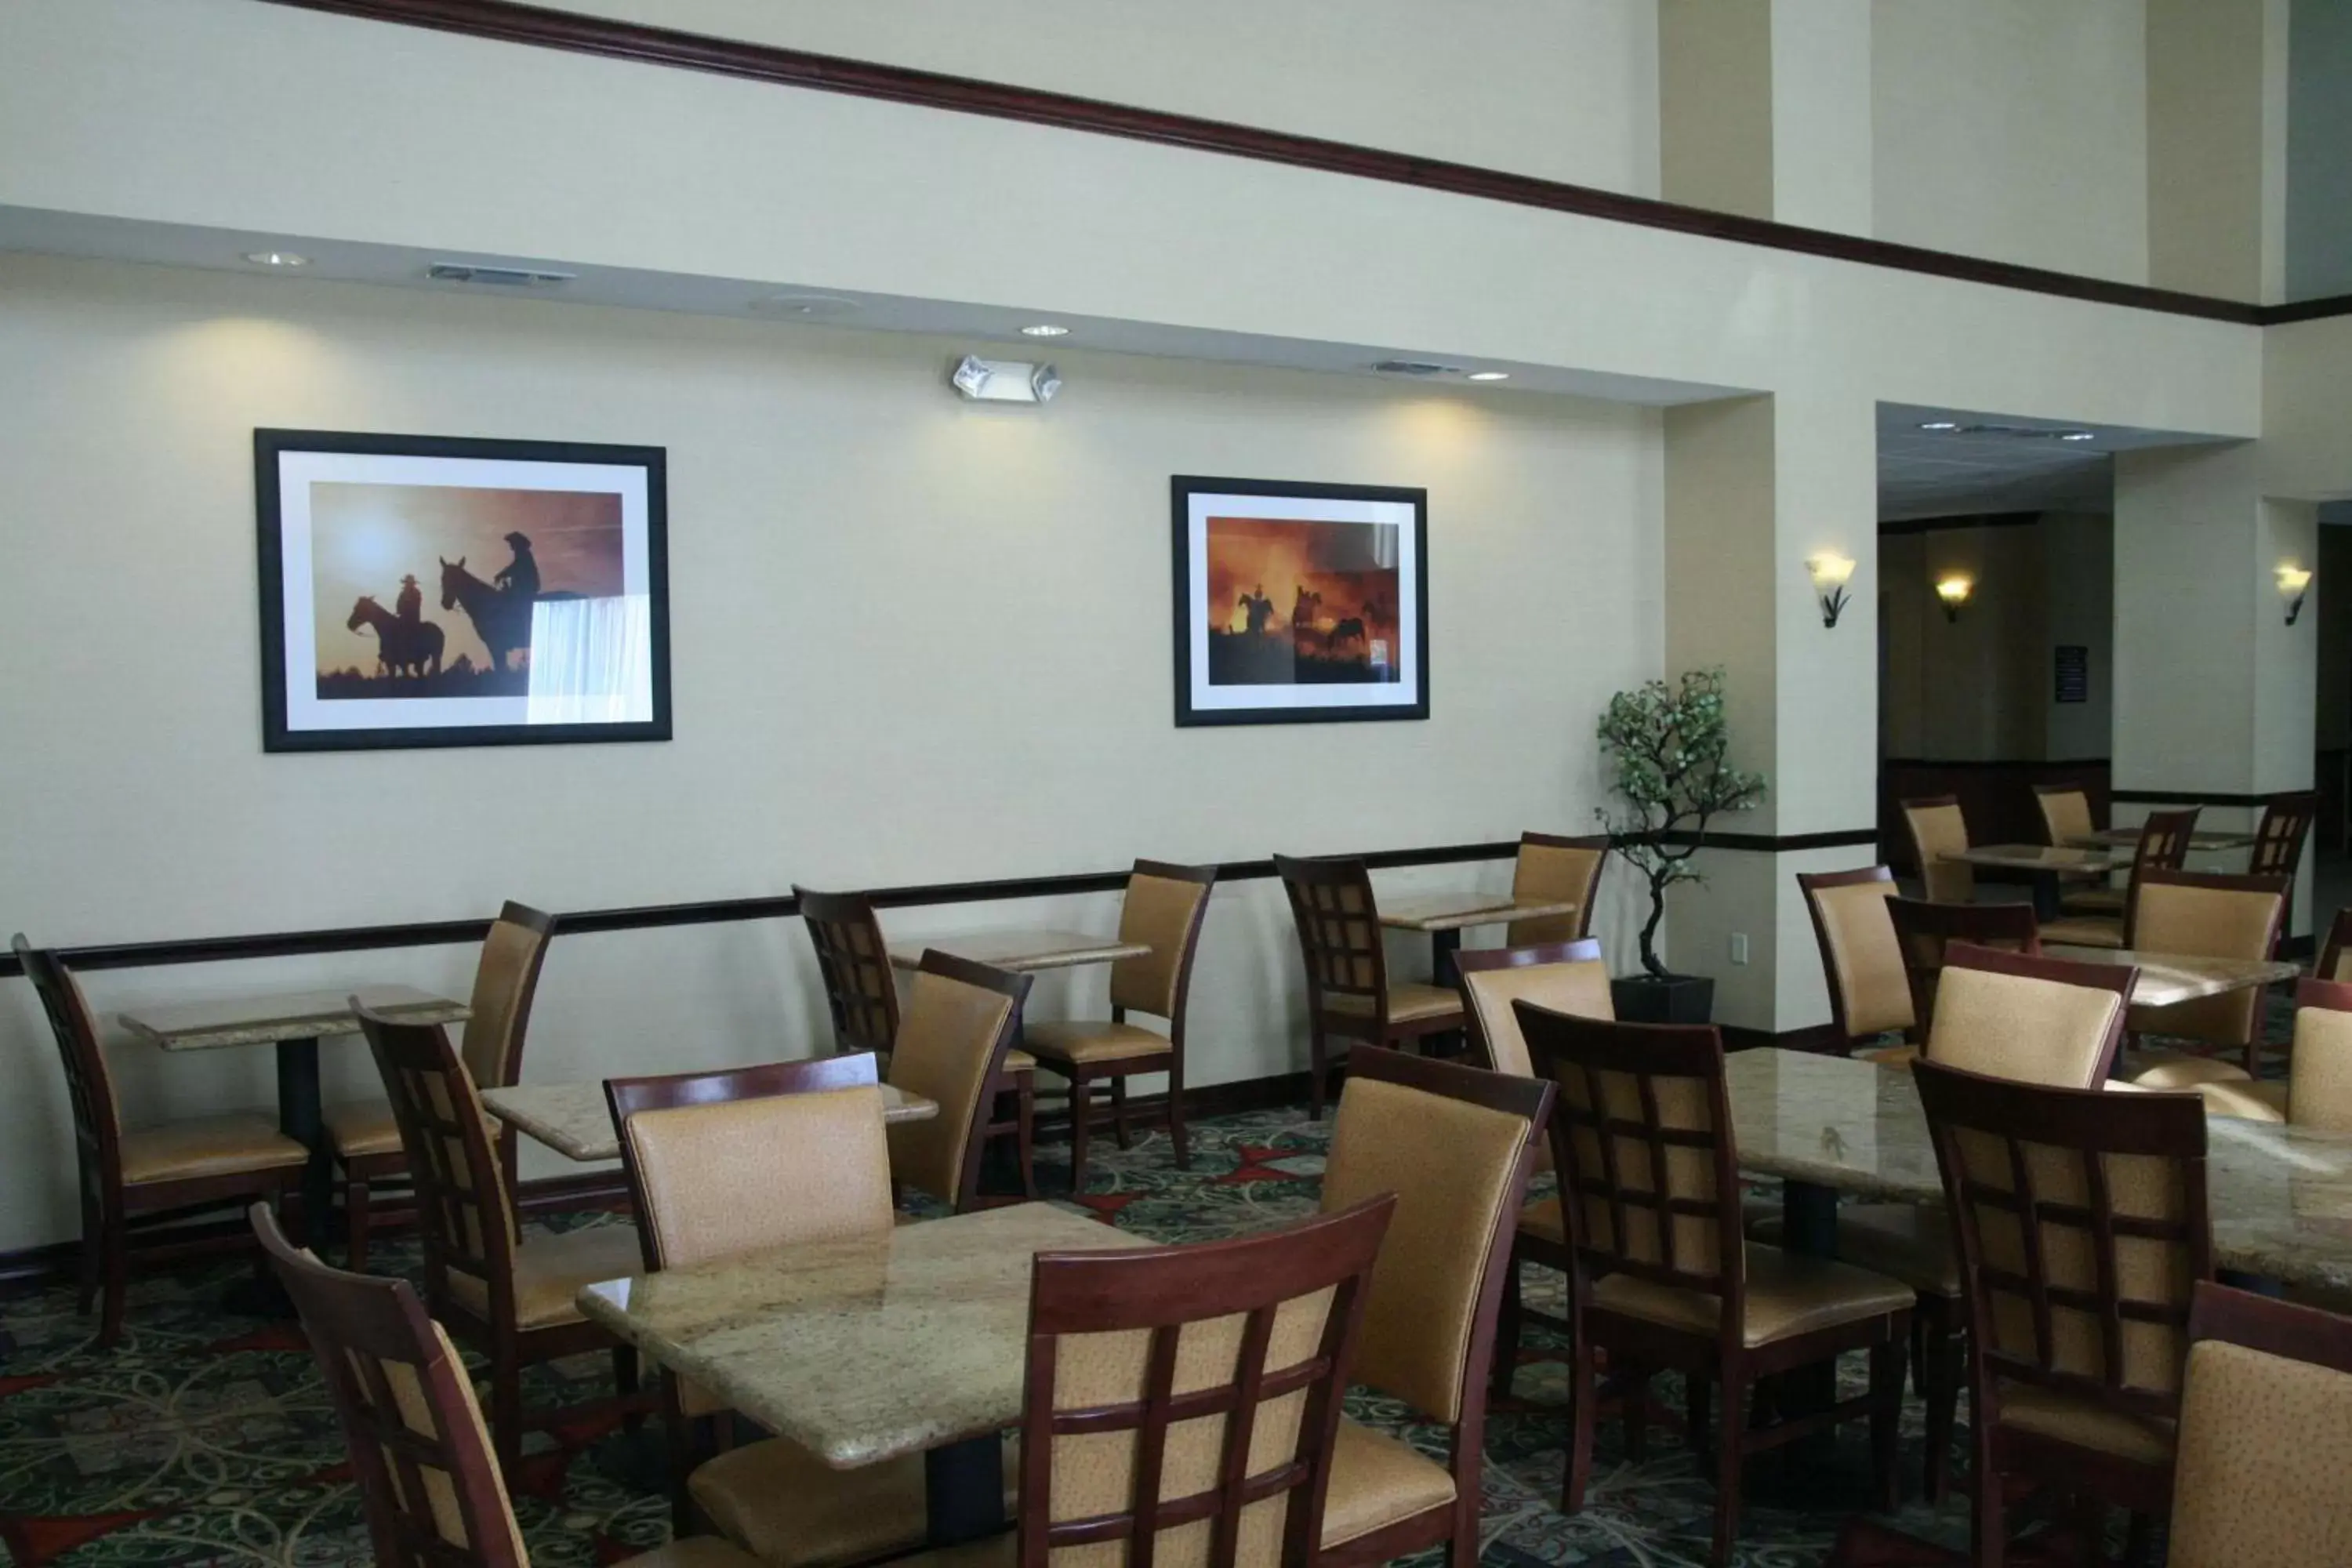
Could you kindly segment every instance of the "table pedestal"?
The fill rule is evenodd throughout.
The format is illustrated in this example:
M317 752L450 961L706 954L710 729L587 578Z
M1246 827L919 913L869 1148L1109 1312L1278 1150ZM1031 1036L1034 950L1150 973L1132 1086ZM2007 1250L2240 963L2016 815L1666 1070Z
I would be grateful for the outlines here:
M279 1131L310 1151L301 1185L301 1242L310 1249L324 1254L332 1227L333 1200L331 1152L324 1133L317 1037L282 1040L276 1044ZM293 1318L294 1309L274 1272L265 1266L252 1279L239 1281L224 1293L224 1306L240 1314L274 1319Z
M993 1433L925 1451L927 1542L933 1547L951 1545L1001 1532L1007 1527L1003 1505L1003 1447L1001 1435Z
M1862 1431L1860 1423L1847 1423L1799 1439L1751 1460L1744 1482L1746 1499L1766 1508L1840 1512L1874 1507L1876 1479L1866 1446L1840 1445L1842 1431ZM1788 1179L1783 1185L1783 1248L1791 1253L1834 1259L1837 1252L1837 1191L1814 1184ZM1767 1379L1764 1386L1778 1415L1798 1418L1828 1408L1837 1401L1836 1363L1827 1360Z

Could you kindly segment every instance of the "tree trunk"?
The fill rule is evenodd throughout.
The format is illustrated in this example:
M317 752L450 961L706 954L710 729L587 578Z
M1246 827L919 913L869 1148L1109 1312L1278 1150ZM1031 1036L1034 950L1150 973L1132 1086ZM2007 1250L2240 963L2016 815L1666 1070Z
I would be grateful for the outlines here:
M1664 886L1654 879L1650 887L1652 908L1648 918L1640 933L1639 952L1644 969L1650 975L1664 979L1669 973L1654 952L1654 938L1663 920Z

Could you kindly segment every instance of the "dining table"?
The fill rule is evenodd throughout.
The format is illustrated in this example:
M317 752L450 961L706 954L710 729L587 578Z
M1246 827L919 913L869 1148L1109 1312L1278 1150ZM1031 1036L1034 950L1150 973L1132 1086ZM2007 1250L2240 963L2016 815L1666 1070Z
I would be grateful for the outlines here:
M1580 907L1574 900L1527 899L1508 893L1458 891L1416 895L1401 899L1378 900L1378 923L1384 928L1425 933L1432 939L1433 984L1452 988L1460 983L1454 960L1464 931L1477 926L1575 914Z
M602 1082L560 1082L520 1085L481 1090L484 1107L498 1119L576 1163L599 1163L620 1159L619 1141ZM878 1085L885 1124L931 1120L939 1114L939 1105L929 1099L886 1083Z
M320 1039L357 1035L361 1026L349 1004L354 995L365 1007L404 1023L439 1025L464 1021L471 1016L467 1005L405 985L356 985L332 990L137 1008L119 1015L125 1030L172 1053L268 1045L275 1047L279 1131L310 1151L302 1185L302 1220L311 1247L320 1247L332 1223L332 1152L323 1128L319 1048Z
M2298 964L2276 960L2215 957L2052 943L2042 948L2045 956L2083 963L2137 969L2129 1000L2133 1006L2162 1007L2295 979L2303 973Z
M1149 1244L1087 1215L1050 1204L1028 1203L893 1227L886 1233L759 1251L686 1268L644 1273L582 1288L576 1300L584 1316L636 1347L642 1356L696 1382L731 1408L841 1470L919 1453L925 1455L927 1536L935 1547L975 1539L1004 1529L1002 1436L1023 1414L1032 1263L1038 1252L1130 1249Z
M2064 880L2103 878L2131 864L2132 857L2105 849L2024 844L1995 844L1947 851L1940 857L1944 861L1966 864L1979 868L2026 873L2031 879L2037 919L2046 921L2058 919L2062 912L2062 884Z
M1109 963L1150 954L1150 945L1108 937L1055 930L1029 931L1000 931L955 934L889 944L887 956L894 967L910 971L919 968L924 952L933 950L1013 973L1031 973Z
M2252 829L2210 829L2192 831L2189 837L2189 849L2194 852L2227 851L2251 847L2257 842L2257 836ZM2143 831L2138 826L2117 826L2098 830L2091 834L2068 836L2067 843L2072 847L2136 848Z

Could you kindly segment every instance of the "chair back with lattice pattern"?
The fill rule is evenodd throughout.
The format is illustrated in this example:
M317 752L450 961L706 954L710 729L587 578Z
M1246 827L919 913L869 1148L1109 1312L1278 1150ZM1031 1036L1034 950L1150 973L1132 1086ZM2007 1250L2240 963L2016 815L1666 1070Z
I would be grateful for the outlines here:
M1505 944L1514 949L1578 941L1589 935L1599 884L1609 849L1606 836L1568 837L1525 831L1515 861L1512 889L1513 900L1523 902L1573 902L1576 907L1570 913L1522 919L1507 923Z
M1295 858L1277 855L1273 859L1290 902L1308 983L1310 1008L1320 1009L1338 998L1360 997L1376 1016L1384 1013L1388 985L1384 946L1369 869L1361 859Z
M2002 1390L2021 1384L2135 1418L2166 1420L2177 1416L2192 1287L2213 1275L2207 1209L2205 1112L2197 1096L2053 1088L1972 1073L1926 1060L1914 1068L1957 1235L1969 1297L1979 1411L1996 1419Z
M815 952L839 1051L891 1051L898 1032L899 1008L893 972L878 918L871 900L863 894L819 892L794 885L793 892Z
M530 1568L528 1558L465 1363L405 1280L337 1271L289 1245L267 1205L256 1204L249 1212L253 1228L291 1299L310 1342L343 1433L347 1454L365 1512L377 1563L388 1568Z
M1372 1271L1396 1199L1383 1194L1337 1214L1235 1240L1122 1252L1041 1253L1034 1264L1018 1518L1018 1556L1024 1568L1147 1568L1152 1562L1226 1564L1241 1568L1306 1568L1317 1559L1330 1461Z
M2031 903L1948 904L1898 898L1889 899L1885 910L1892 922L1916 1017L1923 1026L1933 1017L1937 980L1944 966L1946 950L1955 942L1999 951L2040 954L2039 923Z
M12 938L11 948L24 973L31 981L57 1045L67 1084L75 1132L77 1167L87 1220L110 1213L120 1205L120 1121L118 1105L95 1022L76 978L54 951L34 948L21 931Z
M556 925L556 917L509 900L492 925L481 951L459 1054L478 1088L506 1088L519 1081L520 1062L536 987Z
M2293 878L2299 867L2303 850L2318 809L2319 797L2315 792L2300 792L2273 796L2268 801L2259 823L2248 868L2251 875Z

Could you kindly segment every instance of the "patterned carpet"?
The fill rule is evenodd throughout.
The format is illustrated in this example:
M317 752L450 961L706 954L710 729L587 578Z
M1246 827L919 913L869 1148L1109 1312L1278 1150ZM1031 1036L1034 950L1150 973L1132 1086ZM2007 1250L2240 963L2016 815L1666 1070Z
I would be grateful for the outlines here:
M369 1546L331 1410L295 1326L236 1316L221 1300L249 1268L232 1262L150 1277L135 1285L125 1344L110 1356L89 1350L92 1321L76 1317L68 1289L0 1298L0 1545L21 1568L159 1568L164 1564L328 1564L368 1561ZM1556 1510L1567 1422L1559 1342L1530 1327L1513 1393L1490 1420L1485 1507L1486 1563L1591 1563L1659 1568L1704 1562L1712 1495L1675 1428L1653 1425L1647 1461L1624 1463L1615 1423L1603 1424L1588 1507L1573 1519ZM1240 1234L1308 1213L1315 1205L1328 1130L1294 1112L1265 1112L1196 1124L1194 1170L1179 1173L1157 1133L1123 1154L1104 1140L1082 1204L1112 1223L1159 1240L1194 1240ZM667 1538L667 1504L616 1476L604 1430L586 1428L532 1438L517 1506L538 1568L577 1568L615 1562ZM1783 1511L1750 1504L1738 1563L1757 1568L1820 1563L1845 1511ZM562 1407L608 1387L609 1363L594 1355L537 1372L533 1405ZM1350 1411L1443 1451L1433 1430L1412 1427L1397 1406L1359 1395ZM1902 1527L1964 1544L1964 1516L1912 1506ZM1559 1308L1559 1277L1531 1269L1529 1305ZM1916 1490L1918 1410L1909 1410L1906 1474ZM413 1244L384 1247L380 1267L415 1268ZM1861 1464L1864 1434L1857 1425L1842 1434L1843 1454ZM1750 1466L1751 1496L1777 1464L1769 1456ZM1048 1191L1066 1191L1066 1166L1042 1172ZM1680 1409L1680 1392L1662 1378L1657 1393L1667 1410ZM608 1221L586 1213L559 1219L558 1227ZM1850 1356L1846 1378L1859 1392L1860 1358Z

